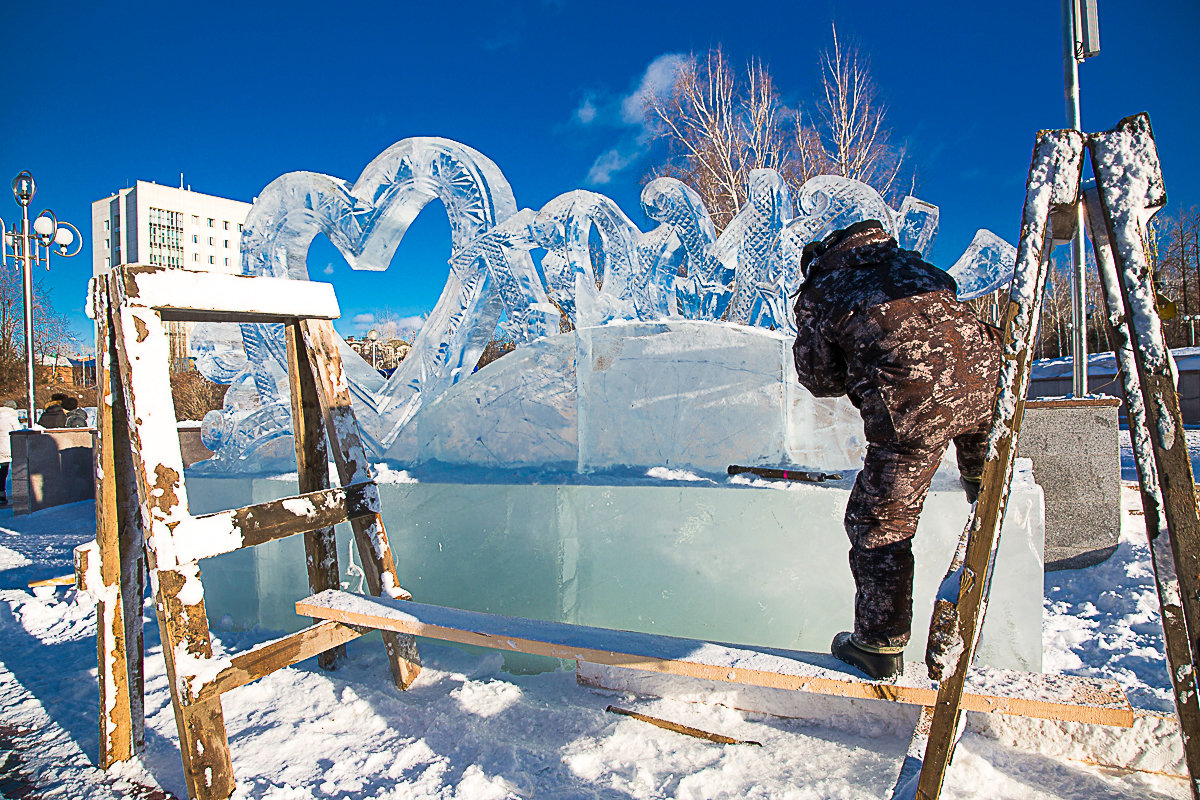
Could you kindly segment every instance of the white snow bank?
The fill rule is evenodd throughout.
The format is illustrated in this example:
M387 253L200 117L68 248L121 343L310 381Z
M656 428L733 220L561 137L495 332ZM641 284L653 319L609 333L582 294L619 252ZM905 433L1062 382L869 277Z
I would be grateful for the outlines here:
M422 646L426 669L409 693L394 692L380 642L370 637L351 643L348 665L336 673L322 673L311 663L286 669L223 697L241 800L514 798L860 798L887 796L908 744L905 726L861 723L854 731L809 721L780 719L714 705L643 699L578 687L567 671L525 676L500 675L501 657L495 653L468 653L436 645ZM41 795L95 800L130 797L134 782L186 795L152 605L146 605L147 749L142 758L104 774L93 766L97 745L94 611L68 588L38 599L23 585L35 569L39 578L71 571L70 548L91 536L92 505L83 502L15 519L0 510L0 543L32 563L0 572L0 720L6 727L0 746L9 751L5 778L34 786ZM1137 544L1139 518L1126 515L1126 536L1113 560L1096 568L1048 574L1045 585L1060 632L1072 629L1062 617L1072 611L1104 634L1104 648L1085 640L1046 644L1047 661L1073 653L1081 670L1122 669L1129 693L1154 698L1167 679L1130 666L1139 659L1161 658L1161 645L1149 632L1158 621L1121 597L1142 584L1149 551ZM1018 749L968 731L946 779L946 798L1066 800L1131 797L1157 799L1190 797L1186 781L1153 774L1107 770L1067 759L1048 742L1026 741ZM761 741L764 747L722 746L685 737L603 711L609 703L738 738ZM272 637L265 632L220 635L218 658ZM1149 731L1145 748L1155 748L1161 732Z

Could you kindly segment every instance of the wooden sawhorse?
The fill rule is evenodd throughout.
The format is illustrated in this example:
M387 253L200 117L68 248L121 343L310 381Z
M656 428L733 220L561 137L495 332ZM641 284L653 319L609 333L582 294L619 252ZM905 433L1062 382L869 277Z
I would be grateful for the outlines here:
M76 551L77 584L97 598L101 767L130 758L144 746L141 615L143 563L149 567L189 795L197 800L227 799L235 787L220 698L222 693L314 655L327 670L343 656L345 643L366 631L328 620L229 658L214 658L198 561L295 534L304 533L310 589L317 592L341 587L333 526L348 521L353 529L370 593L408 599L400 585L349 393L331 321L340 313L330 284L127 265L93 281L100 395L96 457L97 545ZM190 514L169 379L166 323L177 321L280 323L286 327L293 425L300 492L299 496L201 516ZM419 673L419 659L412 636L387 633L384 638L395 684L406 689ZM333 456L342 486L329 488L328 457Z

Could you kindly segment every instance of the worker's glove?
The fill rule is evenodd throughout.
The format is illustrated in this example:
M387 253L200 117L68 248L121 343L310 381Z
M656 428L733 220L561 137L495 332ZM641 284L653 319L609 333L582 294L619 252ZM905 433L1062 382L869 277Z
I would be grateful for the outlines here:
M968 502L975 503L978 499L981 488L981 476L977 477L973 477L960 474L960 483L964 490Z

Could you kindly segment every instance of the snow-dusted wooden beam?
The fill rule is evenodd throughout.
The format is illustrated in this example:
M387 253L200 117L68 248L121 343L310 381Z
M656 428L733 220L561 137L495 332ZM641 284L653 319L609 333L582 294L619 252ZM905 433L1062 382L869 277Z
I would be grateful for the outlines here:
M97 654L99 697L99 764L105 768L135 756L145 748L142 602L144 587L144 544L136 486L127 445L129 436L119 378L116 374L117 349L110 318L110 296L105 280L92 282L96 335L98 407L97 418L98 437L93 456L93 471L96 484L95 501L96 539L90 552L77 552L77 572L97 606Z
M124 268L120 273L124 299L130 303L159 310L164 321L191 320L252 322L280 321L294 318L335 319L341 315L332 284L273 277L233 275L156 267L138 266Z
M296 325L296 334L302 339L311 361L313 377L334 462L343 485L371 481L372 477L357 421L352 409L349 389L338 348L338 337L331 322L317 320L303 320ZM369 593L407 600L412 597L400 584L394 558L381 516L377 512L373 518L361 517L350 520ZM414 636L384 631L383 636L395 685L406 690L420 673L420 660Z
M360 636L369 631L330 621L323 621L313 626L293 634L261 644L248 651L229 658L228 665L207 682L198 687L193 687L192 702L202 703L232 689L249 683L283 668L328 651Z
M881 700L932 707L938 694L921 663L906 664L905 675L895 683L877 682L858 677L830 655L750 646L741 646L641 633L517 618L329 590L297 602L297 613L364 627L499 649L739 684L854 698ZM1127 727L1133 723L1133 711L1117 682L1094 679L980 668L972 671L963 696L962 709Z
M285 340L287 353L294 450L296 456L298 491L305 494L330 488L329 455L320 398L314 379L315 369L304 342L301 323L297 321L285 325ZM332 526L312 528L304 534L307 571L310 591L315 593L332 588L340 588L340 573L335 532ZM335 669L346 657L345 644L340 644L317 654L318 666L326 670ZM373 511L378 512L379 506L377 501Z
M932 713L922 712L892 796L893 800L938 799L960 732L961 711L976 710L966 703L973 659L986 604L992 555L998 541L1011 486L1032 361L1032 347L1037 331L1050 255L1057 235L1055 221L1069 219L1068 209L1078 202L1085 139L1078 130L1039 131L1030 165L1015 272L1005 317L1001 364L980 494L971 518L963 560L942 584L930 629L927 660L937 668L940 681Z
M364 517L372 518L379 513L378 491L374 483L359 483L344 487L329 488L233 510L217 512L183 520L172 532L173 546L180 561L195 561L320 528L328 527Z
M1200 800L1200 706L1197 702L1196 668L1200 661L1200 514L1197 491L1181 415L1174 368L1163 335L1154 286L1153 265L1145 252L1145 236L1150 219L1166 202L1165 184L1149 117L1144 113L1122 119L1114 129L1089 136L1089 148L1097 185L1090 204L1092 233L1111 319L1123 317L1128 346L1118 351L1126 402L1130 410L1131 432L1159 598L1166 650L1194 799Z

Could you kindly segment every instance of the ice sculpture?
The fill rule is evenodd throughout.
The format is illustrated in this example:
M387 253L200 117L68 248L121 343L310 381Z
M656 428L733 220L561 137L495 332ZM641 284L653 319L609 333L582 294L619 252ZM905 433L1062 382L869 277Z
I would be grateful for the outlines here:
M1015 247L991 232L981 229L976 234L966 251L948 271L958 283L960 299L966 300L984 296L1008 285L1013 279L1016 251Z
M407 461L416 458L418 412L468 377L498 326L521 346L569 328L583 329L619 322L695 320L748 326L794 336L788 300L799 284L799 253L806 243L861 219L877 219L907 248L927 253L938 227L938 208L910 196L895 211L868 185L838 176L816 176L802 185L794 206L786 184L774 170L756 170L750 175L747 203L718 238L700 196L676 179L651 180L642 193L643 210L658 226L643 233L609 197L582 190L559 195L536 212L518 207L508 182L494 162L465 145L439 138L411 138L391 146L370 163L355 183L306 171L285 174L262 190L249 213L242 240L242 272L308 279L306 256L314 236L324 234L355 270L385 270L410 224L430 200L440 200L451 224L452 253L446 286L401 366L386 380L347 347L341 348L365 442L375 456ZM217 454L208 467L219 470L260 469L287 452L281 441L290 434L282 327L265 325L221 326L200 325L192 338L198 367L209 379L230 385L224 408L205 418L202 439ZM992 233L982 230L952 270L965 296L979 296L1011 278L1014 249Z

